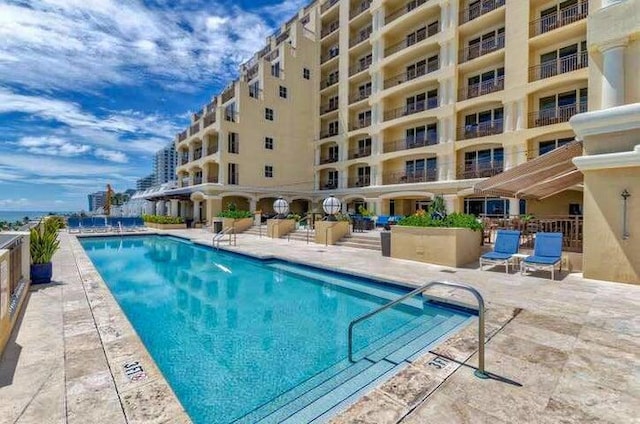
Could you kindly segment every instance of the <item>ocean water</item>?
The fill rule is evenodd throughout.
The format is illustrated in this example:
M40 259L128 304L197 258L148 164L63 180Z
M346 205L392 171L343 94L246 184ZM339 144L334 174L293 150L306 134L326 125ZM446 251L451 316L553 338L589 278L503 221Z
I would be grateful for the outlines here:
M49 211L4 211L0 210L0 221L5 221L14 222L18 220L22 220L25 216L32 220L36 220L40 218L49 214ZM61 214L64 212L55 212Z

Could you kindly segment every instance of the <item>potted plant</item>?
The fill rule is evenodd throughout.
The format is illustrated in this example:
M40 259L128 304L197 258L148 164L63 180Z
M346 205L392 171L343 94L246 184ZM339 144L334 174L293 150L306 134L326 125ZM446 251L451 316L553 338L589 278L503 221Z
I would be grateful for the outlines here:
M46 220L30 230L30 246L31 264L30 268L32 284L45 284L51 282L52 272L52 257L59 247L60 243L58 239L58 223L53 220Z

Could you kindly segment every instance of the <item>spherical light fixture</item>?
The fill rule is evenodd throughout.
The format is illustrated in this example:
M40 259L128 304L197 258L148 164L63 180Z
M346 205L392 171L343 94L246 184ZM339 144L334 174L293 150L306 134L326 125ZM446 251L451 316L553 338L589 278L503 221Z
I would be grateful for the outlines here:
M341 202L332 195L323 201L323 209L325 213L329 215L329 221L336 221L335 215L340 212L341 206Z
M281 197L280 197L274 202L273 207L274 211L278 214L278 218L285 218L289 211L289 206L288 202Z

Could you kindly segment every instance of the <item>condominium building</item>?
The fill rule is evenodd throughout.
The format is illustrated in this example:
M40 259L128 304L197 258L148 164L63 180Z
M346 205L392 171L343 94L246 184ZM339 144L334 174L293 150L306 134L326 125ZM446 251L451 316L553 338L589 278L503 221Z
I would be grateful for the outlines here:
M160 185L176 179L176 171L178 156L173 142L156 152L154 159L154 163L155 185Z
M152 174L149 175L145 177L141 178L136 181L136 190L139 191L145 190L150 188L155 185L156 185L156 175L152 173Z
M106 191L99 191L94 193L88 194L88 212L94 212L101 208L105 205L107 193Z
M346 211L354 211L362 204L380 214L408 214L427 206L436 194L443 194L449 210L481 214L577 215L582 213L582 188L579 184L541 200L476 196L473 189L475 184L572 141L576 137L567 121L575 114L602 107L601 47L587 45L588 14L606 5L598 0L372 0L332 0L310 3L266 41L267 45L241 68L240 78L231 83L193 118L191 125L176 137L178 189L156 195L156 211L208 219L231 201L250 209L270 210L274 197L284 196L300 211L316 209L323 198L333 194L341 200ZM635 91L626 102L638 101Z

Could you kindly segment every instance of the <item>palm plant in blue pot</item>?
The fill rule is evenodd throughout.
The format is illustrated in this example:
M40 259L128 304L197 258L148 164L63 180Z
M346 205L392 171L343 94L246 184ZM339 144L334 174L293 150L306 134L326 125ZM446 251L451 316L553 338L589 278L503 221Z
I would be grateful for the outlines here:
M52 274L52 257L59 247L60 243L58 236L58 225L53 221L46 220L30 230L31 278L32 284L45 284L51 282Z

